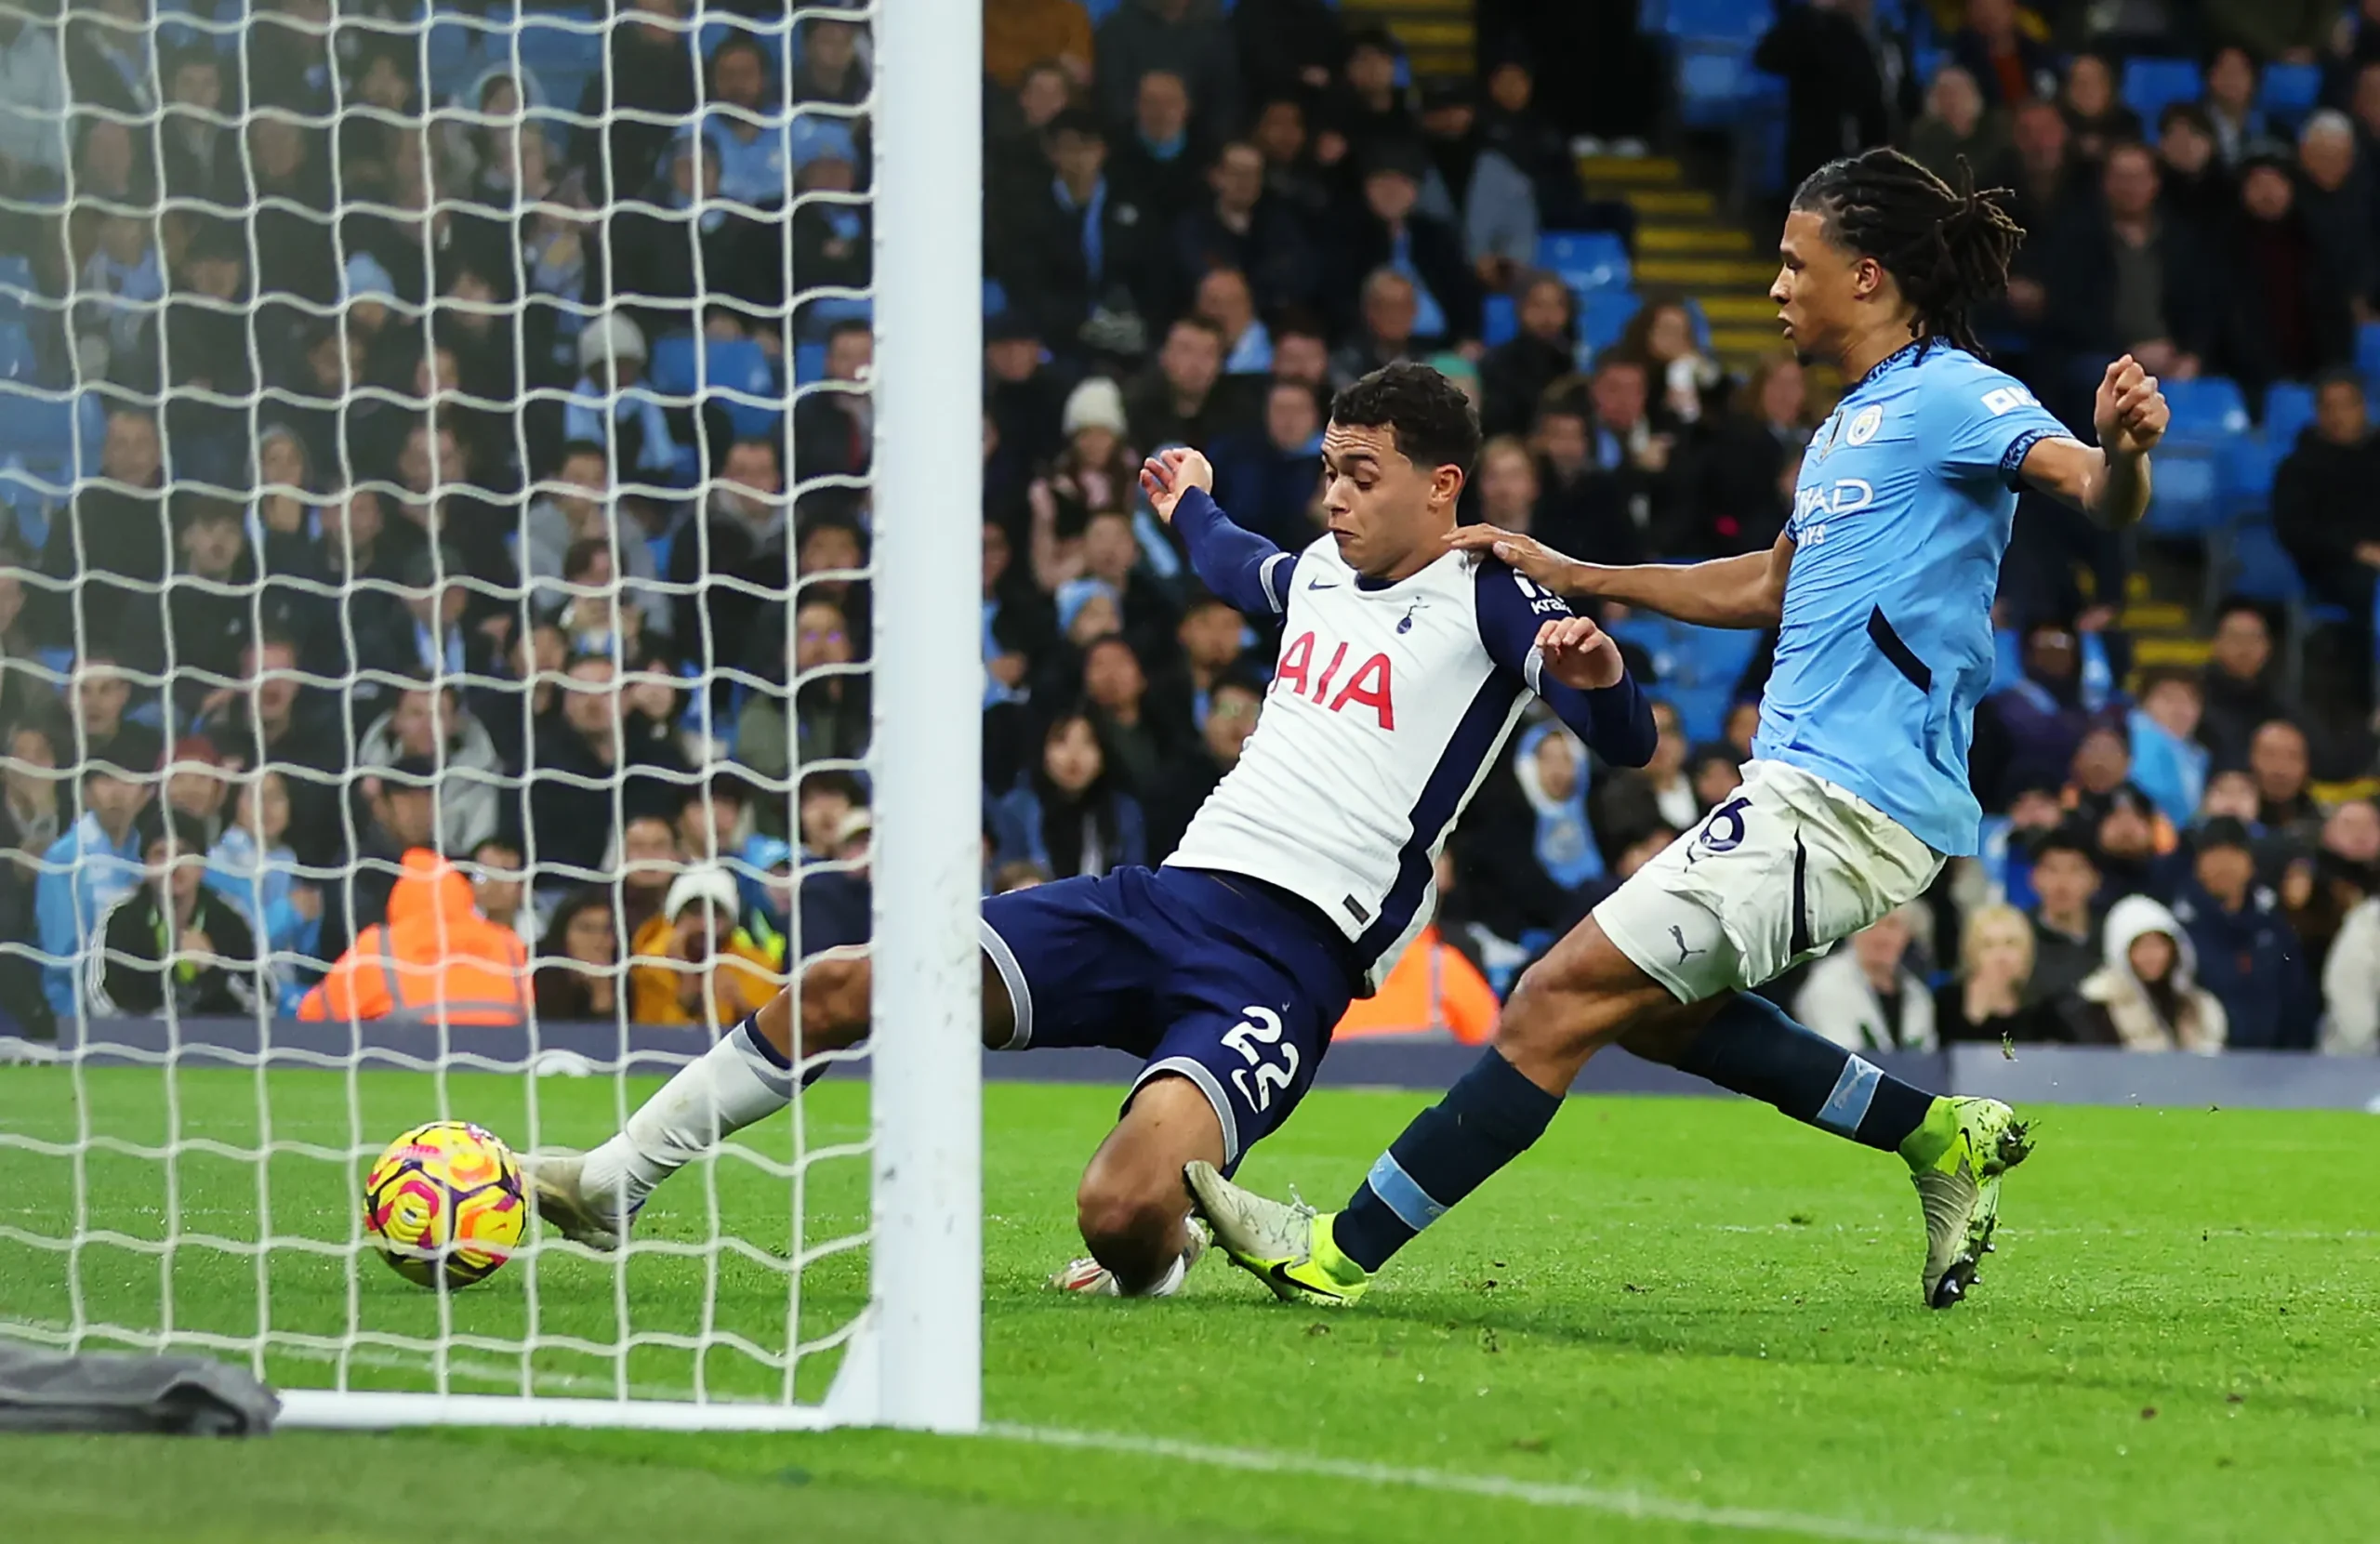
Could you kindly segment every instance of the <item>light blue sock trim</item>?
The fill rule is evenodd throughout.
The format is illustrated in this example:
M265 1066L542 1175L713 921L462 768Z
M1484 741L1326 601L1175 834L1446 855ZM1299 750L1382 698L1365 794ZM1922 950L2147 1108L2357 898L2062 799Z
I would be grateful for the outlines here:
M1448 1207L1434 1199L1406 1172L1392 1154L1382 1153L1368 1174L1366 1185L1408 1227L1418 1234L1445 1214Z
M1883 1076L1880 1067L1856 1055L1849 1058L1830 1095L1814 1118L1814 1124L1845 1137L1855 1136L1871 1103Z

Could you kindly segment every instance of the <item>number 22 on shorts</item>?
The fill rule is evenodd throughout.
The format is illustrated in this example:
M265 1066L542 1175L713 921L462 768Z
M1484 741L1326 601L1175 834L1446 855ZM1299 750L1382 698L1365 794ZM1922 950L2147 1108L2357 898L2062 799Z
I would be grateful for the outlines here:
M1283 1040L1283 1023L1279 1013L1257 1004L1243 1008L1244 1019L1223 1036L1223 1043L1241 1055L1250 1067L1233 1070L1232 1080L1251 1108L1260 1113L1268 1109L1276 1091L1289 1088L1301 1062L1297 1045ZM1268 1060L1258 1045L1276 1049L1281 1060ZM1252 1087L1250 1079L1250 1068L1255 1073Z

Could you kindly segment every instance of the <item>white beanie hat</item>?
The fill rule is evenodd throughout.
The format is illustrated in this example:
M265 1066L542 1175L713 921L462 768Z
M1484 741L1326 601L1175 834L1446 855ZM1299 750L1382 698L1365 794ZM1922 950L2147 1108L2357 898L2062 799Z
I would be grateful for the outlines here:
M578 362L583 370L620 358L632 359L641 363L649 359L647 345L641 329L629 316L616 312L609 312L591 321L580 333L577 348Z
M1122 393L1116 382L1104 376L1092 376L1079 383L1068 396L1062 415L1062 432L1069 437L1084 428L1101 428L1119 436L1125 432L1127 424Z
M714 864L702 864L687 869L673 881L666 895L663 912L666 918L674 923L692 905L707 902L732 919L738 912L738 890L734 878L723 867Z

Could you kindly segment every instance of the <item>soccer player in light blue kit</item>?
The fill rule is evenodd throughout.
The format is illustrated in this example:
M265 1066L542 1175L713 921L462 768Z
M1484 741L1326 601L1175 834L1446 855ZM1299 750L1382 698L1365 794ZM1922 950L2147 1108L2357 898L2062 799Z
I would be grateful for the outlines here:
M1879 149L1821 167L1796 191L1772 291L1785 333L1805 358L1834 363L1853 385L1807 448L1788 529L1771 552L1685 566L1598 567L1490 527L1459 529L1454 545L1487 548L1554 593L1618 601L1707 627L1780 628L1743 787L1628 881L1521 979L1481 1062L1397 1139L1341 1212L1322 1215L1255 1195L1195 1163L1187 1178L1220 1246L1289 1301L1352 1304L1390 1255L1536 1141L1588 1057L1612 1042L1770 1103L1797 1119L1903 1157L1914 1178L1929 1235L1922 1287L1931 1307L1962 1301L1994 1233L2002 1175L2030 1151L2027 1128L1997 1100L1933 1097L1805 1030L1751 990L1925 891L1949 856L1975 852L1981 812L1966 780L1973 711L1993 671L1990 611L2021 482L2117 527L2139 519L2149 496L2149 455L2169 419L2157 382L2128 356L2109 366L2094 404L2098 448L2078 442L2018 382L1978 359L1970 313L2003 292L2020 232L1992 191L1958 191L1897 152Z

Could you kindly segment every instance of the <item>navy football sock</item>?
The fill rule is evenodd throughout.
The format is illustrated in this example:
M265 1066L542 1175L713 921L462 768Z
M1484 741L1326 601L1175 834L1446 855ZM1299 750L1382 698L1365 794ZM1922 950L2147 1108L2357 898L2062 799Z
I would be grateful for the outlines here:
M1367 1271L1375 1271L1417 1234L1530 1146L1545 1129L1562 1100L1540 1089L1492 1048L1434 1106L1416 1118L1380 1159L1332 1225L1332 1240L1342 1254Z
M1888 1075L1874 1064L1805 1028L1764 996L1745 992L1721 1009L1678 1058L1676 1066L1725 1088L1767 1102L1792 1117L1881 1150L1897 1151L1924 1119L1935 1097Z

